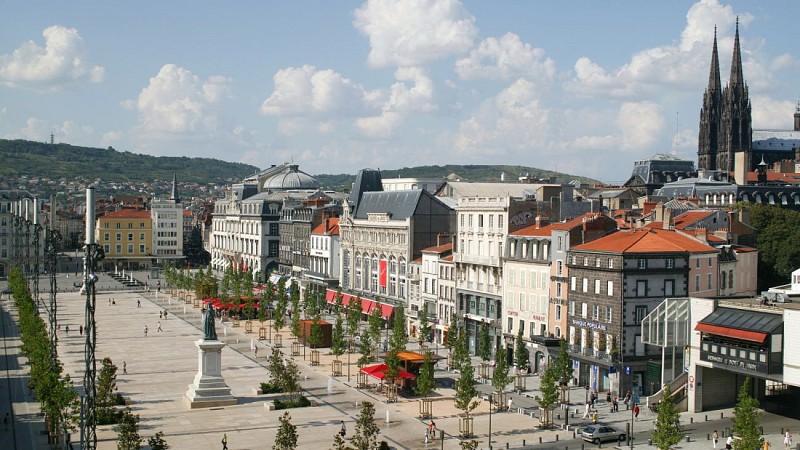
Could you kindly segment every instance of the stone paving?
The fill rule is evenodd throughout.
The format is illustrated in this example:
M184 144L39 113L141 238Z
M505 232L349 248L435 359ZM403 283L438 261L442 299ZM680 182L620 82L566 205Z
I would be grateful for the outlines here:
M199 310L164 293L115 290L114 282L107 275L100 275L100 284L105 288L98 291L96 315L98 368L103 357L109 356L119 368L117 382L120 394L131 399L133 412L140 415L140 434L146 438L161 430L172 449L221 448L222 433L227 433L229 449L271 448L282 411L269 411L264 405L272 402L270 397L256 395L254 389L269 377L265 367L270 345L264 341L258 342L258 359L250 348L255 335L245 334L243 326L235 328L228 322L217 325L217 335L229 345L222 352L223 374L239 404L230 407L190 410L184 402L184 394L196 374L198 357L194 341L202 338L202 316ZM351 436L361 401L372 401L376 407L376 422L381 429L380 438L394 447L406 449L459 448L457 411L453 405L453 389L439 389L433 396L433 412L438 429L444 431L445 440L425 445L424 440L425 423L418 418L418 399L400 397L397 403L385 403L385 398L374 391L355 389L355 354L351 359L351 382L347 380L347 363L345 354L342 377L330 378L330 356L323 351L320 365L312 366L301 355L294 358L301 370L301 385L308 395L319 402L318 407L291 409L292 422L298 426L299 448L330 448L343 419ZM537 419L517 412L517 407L532 409L539 378L530 375L527 380L528 395L511 394L514 406L510 412L488 414L488 401L483 401L473 413L475 435L482 448L488 448L489 420L492 425L492 445L497 448L530 448L581 448L580 441L574 439L574 427L587 423L578 412L572 419L570 430L539 430ZM75 293L59 294L61 333L59 353L67 371L78 381L83 375L83 338L77 330L83 319L85 297ZM646 446L647 430L652 428L653 414L643 407L636 425L637 446ZM601 401L598 420L624 429L631 416L625 411L611 414ZM101 425L98 429L99 449L115 449L116 428ZM694 441L681 448L711 448L701 427L695 427ZM704 422L704 414L718 418L720 412L683 415L682 421ZM573 403L582 403L585 390L575 387L571 392ZM444 370L436 370L436 380L458 377ZM283 353L289 354L289 331L284 329ZM163 331L158 333L159 311L169 310L168 318L160 320ZM707 424L724 429L730 423L725 419ZM483 394L491 391L491 385L483 384L477 386ZM786 419L787 426L799 427L800 423ZM776 428L773 444L781 442ZM722 410L722 414L729 418L731 410ZM122 373L123 360L127 366L127 374ZM555 421L562 425L563 417Z

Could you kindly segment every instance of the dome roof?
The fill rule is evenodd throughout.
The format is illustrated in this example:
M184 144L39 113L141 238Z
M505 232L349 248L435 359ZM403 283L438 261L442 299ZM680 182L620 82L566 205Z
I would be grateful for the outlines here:
M278 190L294 190L307 189L312 190L319 189L320 185L318 181L310 175L298 170L298 165L290 165L281 172L266 179L263 185L263 190L269 190L273 191Z

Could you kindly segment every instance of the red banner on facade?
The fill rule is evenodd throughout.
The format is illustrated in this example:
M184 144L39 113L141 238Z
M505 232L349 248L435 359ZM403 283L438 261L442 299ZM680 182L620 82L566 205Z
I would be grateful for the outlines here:
M379 285L382 287L386 287L387 285L388 272L387 267L387 261L383 260L382 259L379 263Z

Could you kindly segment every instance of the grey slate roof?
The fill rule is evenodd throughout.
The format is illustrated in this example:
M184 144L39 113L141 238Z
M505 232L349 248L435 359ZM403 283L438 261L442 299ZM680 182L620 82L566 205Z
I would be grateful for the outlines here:
M374 192L363 192L355 214L355 219L367 219L369 213L389 213L392 220L403 220L413 216L421 197L425 191L420 189L413 190L382 191Z
M740 330L752 331L771 334L780 328L783 324L783 316L780 314L774 314L747 310L719 307L713 312L698 322L700 323L725 327Z

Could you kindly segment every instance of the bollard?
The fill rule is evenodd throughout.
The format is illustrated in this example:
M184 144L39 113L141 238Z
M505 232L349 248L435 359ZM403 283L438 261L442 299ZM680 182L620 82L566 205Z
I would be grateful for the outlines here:
M523 444L523 448L526 444L526 440L524 438L522 442L523 442L522 446Z
M652 446L652 439L648 439L648 446Z
M506 449L507 449L511 448L509 446L509 444L507 441L506 445Z
M686 442L689 443L690 441L690 436L688 435L686 435Z
M706 413L705 417L705 421L708 421L708 416Z
M690 417L690 424L693 424L693 417Z
M586 450L584 448L584 444L582 441L581 446L581 450Z
M598 447L596 448L602 448L602 442L601 440L598 444Z
M539 440L539 444L543 443L542 442L542 438L540 435Z
M710 434L707 434L707 440L710 440L711 436L710 438Z
M558 442L559 440L559 436L557 433L555 436L555 441Z
M724 412L720 412L720 419L723 419L724 417Z
M573 439L577 437L577 429L574 429L573 432Z
M763 426L759 426L760 433L763 437L764 433Z
M560 413L559 412L557 415L557 419L559 419L560 421L561 417Z

